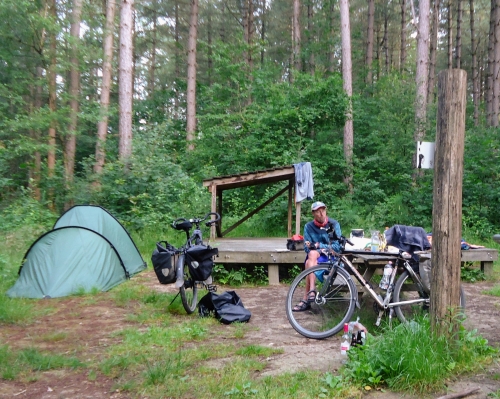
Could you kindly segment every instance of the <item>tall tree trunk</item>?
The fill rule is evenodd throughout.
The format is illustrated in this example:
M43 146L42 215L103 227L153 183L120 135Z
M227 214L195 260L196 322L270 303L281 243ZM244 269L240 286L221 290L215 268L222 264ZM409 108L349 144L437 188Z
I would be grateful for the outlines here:
M187 113L186 118L187 122L187 126L186 130L187 134L188 149L193 150L194 146L193 142L195 137L196 123L196 76L197 68L196 61L197 41L198 19L198 0L191 0L191 12L188 45L188 60L187 83Z
M106 13L106 23L104 35L103 61L102 70L102 81L100 99L100 119L97 126L97 138L95 156L94 173L101 174L104 165L106 153L105 150L105 144L107 137L109 101L111 86L113 48L114 28L115 6L115 0L107 0Z
M456 0L457 2L457 26L456 41L455 58L456 62L455 64L457 69L461 69L461 56L462 40L461 35L462 13L462 0Z
M41 173L42 159L40 151L37 149L33 155L33 165L30 169L30 187L32 191L33 197L35 200L40 201L41 197L40 183ZM36 86L33 91L34 103L34 108L36 113L42 108L43 104L42 98L43 94L42 86L39 81L43 78L43 69L40 67L36 67ZM36 144L38 144L40 140L40 131L35 128L32 132L32 136Z
M475 32L474 9L474 0L469 0L470 12L470 19L471 41L472 70L473 92L474 116L474 125L477 126L479 122L479 81L478 76L477 53L477 47L475 37Z
M158 4L157 0L155 0L152 5L153 19L152 39L151 48L151 55L149 69L148 90L148 94L149 98L154 99L155 83L155 77L157 40L157 14Z
M255 29L254 24L254 7L253 0L248 0L248 42L247 40L248 48L248 53L247 60L250 70L251 71L253 67L253 53L254 33Z
M438 41L437 43L439 24L439 16L440 0L434 0L433 15L433 22L432 33L430 43L430 50L429 73L428 82L427 99L427 103L432 103L434 95L435 77L436 58L437 48Z
M406 59L406 0L401 0L401 29L400 62L400 70L402 73L405 69Z
M452 61L453 59L453 45L452 18L452 0L449 0L448 3L448 33L448 69L451 69L453 65Z
M48 174L49 178L54 176L55 169L56 133L56 102L57 98L56 89L56 68L57 64L56 53L56 34L52 29L49 34L50 38L49 56L50 58L47 74L48 84L49 108L51 113L51 120L48 135L48 149L47 160ZM49 15L56 21L57 17L56 4L55 0L48 0ZM50 198L53 196L53 192L49 193Z
M261 35L260 39L263 44L265 42L266 26L266 15L267 17L266 8L266 0L262 0L262 6L261 4L262 9L261 20ZM261 61L261 66L265 65L264 64L264 59L265 51L263 47L262 46L260 55Z
M495 57L494 53L495 41L495 15L497 7L496 6L496 0L491 0L490 19L490 23L488 41L488 63L486 75L486 107L487 121L488 125L492 126L492 114L493 110L492 106L493 102L493 83L494 63Z
M307 4L308 12L308 17L307 21L308 28L309 60L309 71L311 75L314 75L315 71L314 43L315 39L313 21L313 0L308 0L308 6Z
M301 48L301 37L300 14L300 9L301 7L300 0L293 0L293 24L292 22L293 28L293 59L294 67L296 71L302 71Z
M389 73L389 55L388 34L388 7L386 6L384 10L384 29L383 44L384 56L385 60L384 67L386 75Z
M68 130L68 135L66 139L64 159L66 187L70 189L74 176L74 171L76 147L77 128L79 105L80 83L79 58L78 54L79 50L80 23L81 19L82 0L73 0L72 20L70 32L72 43L71 50L70 87L69 91L70 97L70 122ZM65 203L66 210L73 205L72 201Z
M209 9L207 11L208 15L207 22L208 20L207 29L207 63L208 85L211 86L212 84L212 80L213 58L213 53L212 49L213 45L212 38L212 5L213 4L209 3L205 6Z
M429 58L429 15L430 7L429 0L420 0L419 20L417 42L417 56L416 79L415 123L416 126L414 140L417 141L422 141L425 136L426 116L426 109L427 103L426 99L427 91L428 64Z
M333 42L333 38L335 37L335 25L334 14L335 10L334 8L335 2L334 0L330 0L329 19L330 26L329 49L329 57L328 68L329 72L333 73L335 70L335 50Z
M493 86L492 95L492 105L491 126L495 127L499 126L500 96L500 1L497 0L495 5L494 22L494 56L493 73L492 82Z
M352 72L351 49L350 27L349 6L348 0L340 0L341 37L342 49L342 66L343 88L349 100L349 104L346 116L346 121L344 127L343 147L347 168L345 176L345 182L350 192L352 192L353 166L353 148L354 144L353 131L352 104Z
M133 90L133 33L134 29L133 20L134 0L122 0L120 16L120 46L119 69L119 159L127 162L132 153L132 112Z
M175 51L174 55L175 59L175 73L174 71L175 79L175 84L174 113L174 119L179 119L179 99L180 95L179 90L180 68L181 59L180 58L180 54L179 25L179 0L175 0L175 8L174 12L175 22L174 32L175 40ZM225 5L222 3L222 7Z
M373 54L374 29L374 22L375 0L368 0L368 19L367 24L366 61L367 74L366 79L366 84L372 84L373 82L372 72ZM402 0L403 2L406 0Z

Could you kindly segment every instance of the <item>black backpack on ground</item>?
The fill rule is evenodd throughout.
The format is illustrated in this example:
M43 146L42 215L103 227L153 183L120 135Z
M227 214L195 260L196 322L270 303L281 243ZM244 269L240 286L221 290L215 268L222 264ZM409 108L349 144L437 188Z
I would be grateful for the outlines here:
M226 291L219 295L214 292L207 293L200 301L198 305L199 309L199 315L202 317L207 317L212 315L217 319L224 324L230 324L236 322L248 322L251 317L251 312L245 308L238 294L234 291Z

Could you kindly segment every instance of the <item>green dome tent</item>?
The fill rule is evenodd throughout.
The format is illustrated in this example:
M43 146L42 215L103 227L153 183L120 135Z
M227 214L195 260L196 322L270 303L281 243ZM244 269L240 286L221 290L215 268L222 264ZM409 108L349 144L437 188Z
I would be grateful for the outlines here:
M52 230L44 234L33 243L25 255L16 283L7 292L7 296L33 298L58 297L70 295L80 290L88 291L95 287L104 292L121 283L131 276L145 269L146 265L132 239L122 225L103 208L96 206L83 206L79 205L72 208L60 217Z

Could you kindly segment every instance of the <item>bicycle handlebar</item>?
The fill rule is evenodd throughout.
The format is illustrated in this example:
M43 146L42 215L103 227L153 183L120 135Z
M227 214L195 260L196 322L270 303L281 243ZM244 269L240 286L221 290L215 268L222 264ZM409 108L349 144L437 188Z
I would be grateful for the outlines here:
M198 229L200 224L200 223L206 220L211 216L215 216L215 218L205 223L206 226L208 227L220 220L220 215L215 212L210 212L200 218L193 218L189 219L183 218L179 218L173 221L171 225L174 229L178 230L182 230L189 231L192 227L194 223Z

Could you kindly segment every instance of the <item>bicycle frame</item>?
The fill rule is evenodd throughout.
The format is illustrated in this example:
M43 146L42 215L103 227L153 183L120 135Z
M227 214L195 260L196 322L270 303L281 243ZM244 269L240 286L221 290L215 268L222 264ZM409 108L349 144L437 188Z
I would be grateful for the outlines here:
M417 285L419 291L424 292L424 288L420 278L414 271L408 261L402 255L401 250L399 254L393 257L396 261L390 279L390 283L384 298L375 292L371 285L352 264L347 257L347 254L340 254L338 260L334 263L331 255L329 255L329 260L328 264L332 266L334 272L327 277L328 280L326 286L330 286L330 282L334 281L336 267L342 267L348 271L370 295L375 301L379 308L379 314L375 325L380 325L381 318L385 311L389 309L389 318L392 319L394 308L403 305L410 305L424 302L429 304L430 298L423 298L405 301L391 302L394 286L396 279L397 271L399 266L403 267L410 275L413 280ZM358 301L356 299L356 306L360 308ZM318 293L317 296L318 298L323 293ZM356 296L358 295L356 286Z

